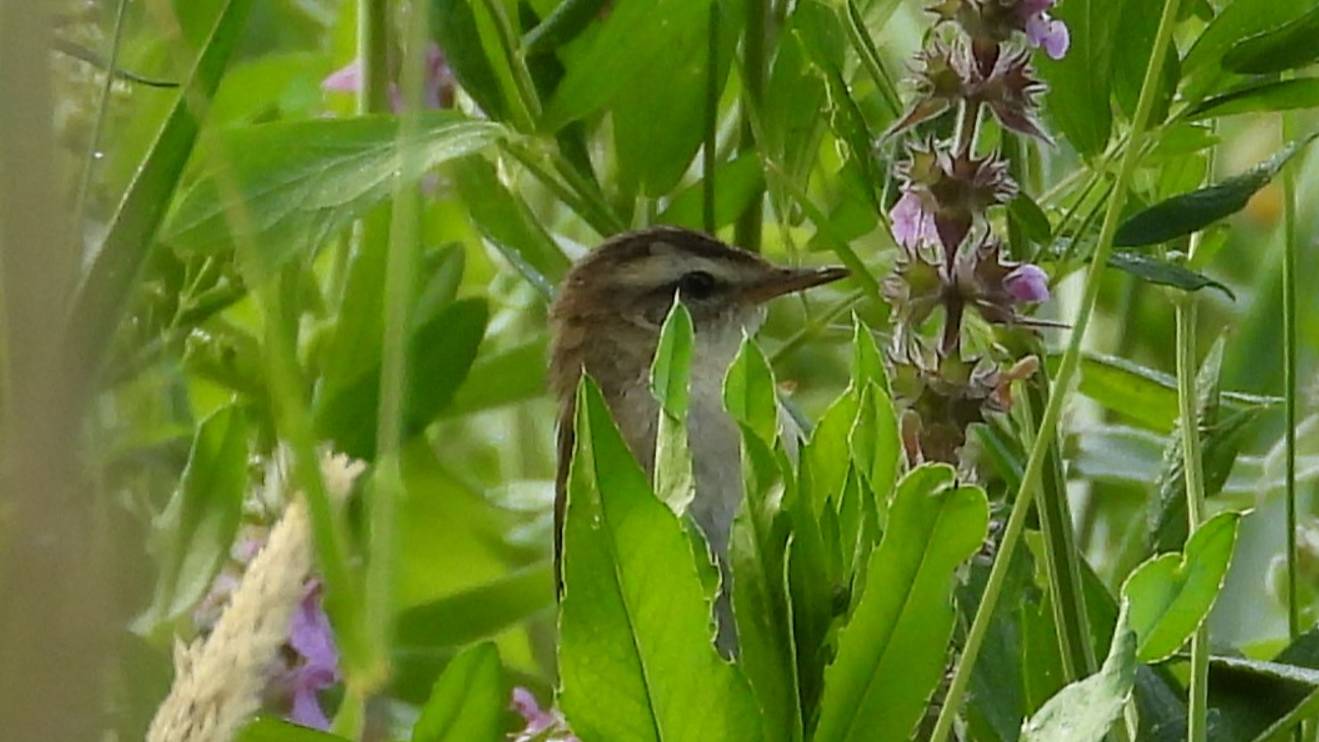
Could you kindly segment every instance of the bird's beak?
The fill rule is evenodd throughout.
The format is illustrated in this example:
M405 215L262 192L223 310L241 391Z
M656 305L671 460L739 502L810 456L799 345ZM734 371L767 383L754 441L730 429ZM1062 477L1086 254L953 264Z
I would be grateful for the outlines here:
M758 304L786 294L793 293L836 281L847 277L851 274L847 268L834 267L803 269L781 269L765 279L745 288L743 292L744 299L750 303Z

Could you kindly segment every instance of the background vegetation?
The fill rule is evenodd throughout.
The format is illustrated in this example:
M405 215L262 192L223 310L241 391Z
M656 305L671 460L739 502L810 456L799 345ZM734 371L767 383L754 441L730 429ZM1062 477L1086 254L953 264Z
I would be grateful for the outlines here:
M782 399L808 426L850 398L840 448L817 452L841 466L831 506L840 508L864 471L883 531L930 544L943 575L893 583L923 585L917 606L947 619L954 647L966 641L995 550L974 533L1002 534L1049 389L1023 383L1011 415L993 416L970 435L983 493L936 466L881 488L874 467L898 448L882 351L894 326L879 286L899 257L888 226L903 138L883 136L915 95L905 80L934 19L915 1L441 0L164 0L32 3L4 0L0 24L0 201L5 338L0 717L17 738L140 738L172 682L172 641L205 634L217 579L242 572L243 544L261 540L293 490L305 492L341 677L316 689L341 735L403 738L421 713L416 739L478 739L522 728L506 711L512 684L550 704L559 664L593 659L558 630L550 556L556 407L545 391L546 305L569 262L614 232L661 222L705 229L785 263L847 263L852 280L774 305L766 326L741 359L748 400ZM1052 12L1070 28L1071 50L1059 61L1035 54L1050 145L1004 132L988 118L976 146L1005 153L1025 196L991 212L1014 257L1043 265L1054 290L1040 317L1073 324L1110 200L1122 193L1117 261L1102 273L1075 390L1067 389L1056 459L1045 460L1041 503L1005 573L956 731L973 739L1047 738L1084 721L1057 710L1097 707L1096 739L1127 704L1126 732L1140 739L1183 739L1193 665L1182 646L1208 610L1209 703L1189 716L1217 740L1278 736L1318 710L1319 515L1312 498L1319 466L1316 372L1319 169L1300 143L1319 128L1313 0L1173 0L1167 62L1147 76L1164 2L1064 0ZM937 635L886 658L847 649L875 646L858 588L904 546L854 522L851 553L826 532L815 564L774 563L793 624L786 676L754 666L728 671L727 738L875 739L930 734L950 649ZM611 725L639 723L599 685L565 686L567 720L587 739L631 739ZM924 533L898 530L904 487L968 511ZM330 498L316 464L323 446L368 464L344 504ZM972 321L967 337L978 352L1029 349L1033 334ZM837 698L846 677L898 666L921 679ZM746 441L768 457L763 493L792 488L799 470L775 466L773 430ZM650 719L663 738L715 739L665 725L709 702L700 694ZM679 644L659 650L680 681L711 657ZM1186 526L1186 483L1209 497L1197 541ZM1056 371L1068 332L1043 330L1043 366ZM1219 189L1133 222L1149 206L1223 182ZM247 730L248 739L301 739L274 721ZM1185 477L1187 440L1203 448L1203 477ZM608 445L607 418L590 418L596 458ZM764 694L789 675L790 712ZM1191 602L1171 628L1158 615L1179 597ZM1150 83L1149 121L1133 127L1143 83ZM290 710L287 688L267 699L272 720ZM857 601L835 616L836 586L851 586ZM1070 508L1074 541L1047 526ZM639 559L685 559L682 541ZM821 497L793 533L819 526ZM925 124L922 134L951 135L948 117ZM764 406L737 413L754 433ZM1296 519L1295 557L1288 561L1287 519ZM1054 607L1081 594L1081 613Z

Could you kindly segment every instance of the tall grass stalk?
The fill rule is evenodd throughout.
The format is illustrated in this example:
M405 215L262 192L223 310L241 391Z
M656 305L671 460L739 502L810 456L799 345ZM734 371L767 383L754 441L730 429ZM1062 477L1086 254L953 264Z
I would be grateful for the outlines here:
M1190 533L1202 523L1205 517L1205 494L1201 445L1198 421L1196 379L1195 320L1196 314L1195 293L1188 293L1179 297L1176 309L1176 363L1179 405L1179 422L1183 454L1189 528ZM1209 649L1208 640L1208 620L1202 622L1191 639L1191 669L1188 693L1188 742L1203 742L1207 737L1207 698Z
M1297 248L1295 174L1289 166L1282 172L1284 233L1282 277L1283 327L1285 474L1287 576L1286 581L1289 636L1294 642L1302 632L1297 580L1298 570L1296 488L1296 425L1297 363L1296 252ZM1284 142L1294 134L1291 116L1284 114L1282 118Z
M1179 0L1164 0L1153 48L1145 72L1128 143L1120 162L1116 185L1110 198L1095 252L1088 270L1080 307L1031 451L984 593L971 627L932 736L936 742L948 739L1007 575L1009 565L1022 535L1033 494L1039 484L1048 449L1054 441L1063 406L1079 366L1082 342L1098 296L1101 280L1109 256L1129 185L1138 163L1158 84L1157 79L1166 57L1177 15Z

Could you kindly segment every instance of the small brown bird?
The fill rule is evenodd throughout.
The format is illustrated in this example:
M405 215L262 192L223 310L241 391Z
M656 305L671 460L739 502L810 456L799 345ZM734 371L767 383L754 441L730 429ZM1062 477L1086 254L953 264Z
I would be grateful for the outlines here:
M690 511L716 557L725 586L729 579L726 556L731 525L742 495L739 438L736 426L723 408L721 385L745 333L753 333L764 319L764 303L776 297L834 281L849 275L845 268L801 269L779 267L750 252L729 246L701 233L675 227L658 227L615 236L580 260L567 275L549 314L552 334L550 382L560 404L555 515L556 574L561 556L568 470L574 443L573 425L576 388L583 368L599 385L621 433L638 462L652 478L659 407L649 388L649 375L660 329L677 293L693 318L696 339L690 383L688 430L696 490ZM721 591L718 608L720 645L728 653L735 642L726 589Z

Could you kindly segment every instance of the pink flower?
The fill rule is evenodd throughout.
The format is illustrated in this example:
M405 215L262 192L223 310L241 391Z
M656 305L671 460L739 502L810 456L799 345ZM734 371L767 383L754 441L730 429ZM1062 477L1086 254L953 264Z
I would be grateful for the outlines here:
M434 109L452 107L454 92L454 79L443 53L434 43L427 48L426 70L423 85L423 104L425 108ZM328 92L354 93L360 90L362 84L360 59L354 61L327 76L321 83L322 89ZM393 110L397 113L404 107L404 101L396 83L391 82L389 93Z
M321 604L321 586L319 581L311 581L302 602L292 617L288 644L301 659L284 678L293 698L288 719L300 725L327 731L330 722L320 705L318 692L339 682L340 676L338 664L339 659L331 627Z
M909 190L904 192L892 208L890 214L893 235L898 244L909 249L914 249L924 244L932 244L937 242L939 238L933 214L925 208L921 198L917 193Z
M1036 47L1043 47L1046 53L1053 59L1058 60L1064 57L1069 47L1070 41L1069 31L1062 21L1052 19L1047 11L1053 7L1055 0L1020 0L1017 9L1018 17L1025 23L1025 32L1030 43Z
M1009 273L1003 280L1004 287L1010 296L1018 303L1036 303L1048 300L1050 294L1048 286L1048 276L1042 269L1035 265L1027 263L1019 266Z
M528 689L519 686L513 689L511 705L528 725L515 737L513 742L528 742L543 740L547 742L579 742L578 738L569 731L563 717L557 710L540 708L534 696Z

